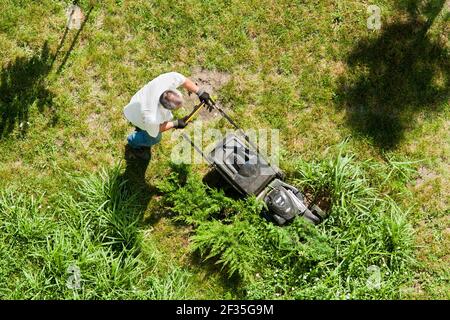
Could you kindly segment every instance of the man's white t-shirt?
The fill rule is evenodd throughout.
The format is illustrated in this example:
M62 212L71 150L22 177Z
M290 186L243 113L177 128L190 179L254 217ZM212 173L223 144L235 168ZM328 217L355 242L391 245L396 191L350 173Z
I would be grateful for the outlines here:
M186 79L182 74L175 72L170 72L162 74L148 83L131 98L130 102L124 109L124 114L127 120L137 127L148 132L150 136L155 137L159 134L159 125L174 118L171 112L163 107L159 102L160 96L164 91L177 88L183 84Z

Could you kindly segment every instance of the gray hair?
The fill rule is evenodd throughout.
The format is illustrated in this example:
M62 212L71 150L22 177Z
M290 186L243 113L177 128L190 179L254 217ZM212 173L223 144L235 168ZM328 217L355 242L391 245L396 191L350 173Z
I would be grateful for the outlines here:
M171 89L163 92L160 97L159 101L163 107L169 110L173 110L180 106L183 102L183 98L182 93L175 89Z

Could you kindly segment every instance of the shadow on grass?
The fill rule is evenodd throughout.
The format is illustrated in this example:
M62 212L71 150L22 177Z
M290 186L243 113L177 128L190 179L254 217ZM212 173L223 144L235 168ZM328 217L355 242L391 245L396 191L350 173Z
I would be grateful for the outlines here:
M421 14L427 19L426 23L430 26L432 25L435 19L440 12L443 8L445 6L446 0L400 0L396 2L396 6L399 10L403 10L407 12L411 17L417 17ZM450 14L448 11L447 14Z
M82 23L80 27L73 38L71 44L65 54L56 72L58 74L60 74L64 68L77 42L80 35L89 19L90 15L94 8L94 6L90 6ZM68 26L66 26L62 39L60 43L53 59L52 64L53 65L65 41L66 36L68 31ZM78 1L75 1L74 4L78 4ZM73 15L73 10L69 18Z
M241 298L245 295L240 288L241 280L236 274L230 277L226 274L222 268L222 264L218 263L219 258L215 257L206 260L197 252L195 252L190 255L190 264L199 267L206 272L206 277L217 276L220 284L226 291L231 293L235 298Z
M35 104L41 113L47 108L52 108L53 93L48 89L45 80L51 69L51 56L47 42L45 42L39 54L34 55L30 58L26 57L19 57L17 58L0 71L0 110L1 114L0 125L0 139L9 135L15 128L18 124L21 135L25 135L28 127L29 117L29 109ZM51 121L56 123L56 117Z
M0 72L0 140L10 135L18 125L19 132L22 137L26 135L29 124L29 115L30 109L35 105L42 114L47 109L51 110L51 114L48 125L55 126L58 120L56 110L53 104L54 94L48 89L47 78L51 72L59 54L65 42L68 32L68 25L66 27L56 52L52 54L47 41L45 41L39 53L37 53L30 57L19 57L5 66ZM73 38L69 47L66 51L56 72L58 75L63 70L94 7L92 5L89 9L83 22Z
M358 134L370 138L377 147L388 150L395 148L404 136L404 131L414 125L417 114L423 112L429 117L441 111L442 105L450 98L450 61L447 49L430 38L427 33L437 14L441 11L444 1L431 1L432 4L419 9L417 1L403 1L409 15L407 21L397 22L384 26L379 36L373 40L364 39L358 43L347 59L347 64L352 70L340 79L340 85L337 92L337 102L340 107L346 107L348 124ZM419 11L427 17L426 21L419 17Z
M217 264L218 258L213 258L205 260L204 257L201 257L199 252L190 252L188 256L188 265L194 268L198 268L204 271L207 277L213 276L217 278L221 285L236 296L238 296L240 279L236 276L229 278L222 269L222 265ZM170 182L178 186L185 186L188 181L191 171L191 166L183 163L179 164L171 162L169 164L171 173L175 174L167 179L176 179ZM171 204L167 202L168 206L164 206L164 197L162 203L162 205L157 212L152 212L152 216L149 217L146 222L153 225L156 222L163 216L170 218L175 216L168 211ZM181 220L170 219L170 224L175 227L185 230L188 228L188 237L193 233L193 226ZM203 181L204 182L207 180L211 182L210 187L215 187L215 183L219 183L222 178L214 172L210 172ZM163 198L165 194L160 194ZM186 242L188 243L188 238L186 238Z
M215 169L211 169L211 170L207 172L207 174L203 177L202 182L209 187L214 189L221 190L223 191L226 196L234 200L244 199L244 196L231 186L229 182L225 180L221 174L216 170Z
M169 218L173 216L172 212L168 211L169 209L165 207L164 202L164 195L162 191L158 190L158 188L153 188L154 192L152 195L158 197L158 201L154 202L151 208L152 211L150 216L144 220L144 224L154 225L158 223L161 218L165 217ZM180 185L184 185L187 179L189 171L189 167L184 164L177 164L170 162L169 164L171 171L177 173L178 181ZM184 226L184 224L180 222L171 219L171 223L177 226ZM159 201L159 198L162 198L162 201Z
M146 160L140 159L135 159L129 149L126 145L124 157L126 162L125 170L121 178L122 181L127 181L127 186L129 193L136 197L136 205L138 210L141 215L139 220L142 221L143 220L143 216L151 199L157 192L156 188L148 184L145 178L145 174L151 159Z
M125 170L121 174L119 171L112 185L108 187L111 199L108 203L109 209L107 213L112 215L108 219L108 227L100 232L106 232L108 241L106 243L110 245L114 252L121 255L124 249L131 250L135 253L139 252L140 248L140 240L139 233L148 204L155 191L145 180L145 173L149 164L149 160L132 159L127 147L125 150Z

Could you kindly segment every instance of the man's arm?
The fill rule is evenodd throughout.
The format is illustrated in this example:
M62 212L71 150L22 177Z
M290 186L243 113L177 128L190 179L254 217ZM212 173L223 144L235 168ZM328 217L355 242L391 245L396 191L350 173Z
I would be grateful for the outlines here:
M203 88L199 88L193 81L188 78L183 76L184 77L184 81L182 85L185 89L196 94L199 98L201 102L206 104L208 106L208 110L212 112L212 106L214 103L211 98L208 92L206 92Z
M186 120L188 116L187 116L180 119L177 119L173 121L167 121L161 124L160 125L159 130L160 128L160 132L163 132L173 128L177 129L181 129L185 128L187 124L186 121Z
M189 91L189 92L196 93L198 92L200 88L191 80L188 78L187 77L182 85L185 89Z
M160 125L160 132L162 132L166 131L175 127L174 121L167 121L161 124Z
M206 104L208 108L209 111L212 111L212 106L213 102L208 92L206 92L203 88L199 88L195 83L188 78L185 78L185 80L182 86L189 91L195 93L199 98L201 102Z

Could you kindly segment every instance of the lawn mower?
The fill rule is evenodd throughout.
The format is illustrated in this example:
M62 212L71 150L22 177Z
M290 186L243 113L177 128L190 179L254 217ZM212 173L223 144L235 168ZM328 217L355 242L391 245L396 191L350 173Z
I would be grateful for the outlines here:
M238 134L232 133L226 135L223 140L218 142L209 154L205 154L186 134L182 135L192 146L213 168L220 176L240 194L244 196L255 195L257 199L262 200L266 205L263 215L269 220L279 225L285 225L299 216L314 224L318 224L327 216L316 204L306 205L305 197L297 188L284 182L285 174L276 166L271 164L262 155L242 129L211 99L208 103L202 102L196 106L187 118L186 123L190 122L200 111L206 105L209 111L216 110L235 128Z

